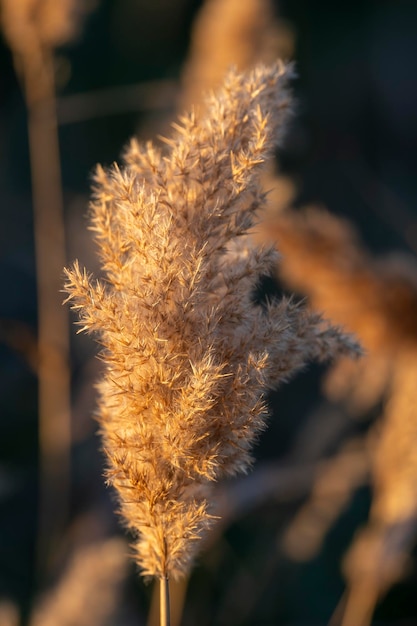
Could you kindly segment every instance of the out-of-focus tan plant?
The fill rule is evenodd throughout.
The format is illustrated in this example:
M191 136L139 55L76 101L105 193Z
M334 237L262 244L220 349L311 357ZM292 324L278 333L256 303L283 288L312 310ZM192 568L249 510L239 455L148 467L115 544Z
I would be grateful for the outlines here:
M417 305L417 290L416 265L412 257L392 255L376 259L361 246L354 228L350 223L323 210L311 208L301 212L286 212L272 217L270 222L265 222L265 233L271 233L283 254L283 261L279 266L279 276L300 293L308 295L312 308L325 311L331 319L353 330L360 338L367 351L367 357L357 362L339 361L331 373L326 384L326 392L330 399L347 401L353 414L364 413L385 395L398 356L417 341L417 322L415 316Z
M261 168L282 136L291 106L287 83L292 70L280 63L268 67L262 65L247 73L230 72L222 88L208 99L204 114L183 116L170 139L166 155L150 144L141 146L134 140L126 152L124 169L97 170L95 196L91 209L92 228L96 235L106 281L95 281L76 264L69 272L66 288L74 308L80 312L82 329L97 333L107 368L100 386L99 420L109 461L109 479L118 492L124 519L136 536L136 558L144 575L159 578L161 591L161 624L169 623L169 580L188 573L201 537L213 522L210 510L210 486L219 479L249 469L252 444L265 424L264 390L276 386L313 358L325 359L338 353L357 354L359 346L349 337L285 298L262 307L254 303L252 291L261 277L276 264L276 253L271 246L257 246L247 235L265 199L259 180Z
M31 57L31 62L40 66L44 63L37 57L67 43L79 35L84 17L97 4L96 0L61 0L57 2L53 0L1 0L1 20L3 31L11 48L25 65L28 61L27 57Z
M19 626L20 622L20 612L18 608L10 599L0 598L0 626Z
M126 576L127 566L127 545L121 538L108 538L89 545L83 545L76 547L62 576L53 588L49 591L37 602L30 620L30 626L101 626L108 623L119 602L121 586Z
M319 554L326 533L337 519L344 508L348 505L353 491L367 482L369 469L369 459L363 440L347 441L334 457L319 462L313 471L314 475L314 480L310 495L280 540L286 554L296 561L306 561Z
M362 247L353 228L349 223L322 210L313 208L301 212L291 211L276 215L265 227L265 233L274 238L284 257L278 268L281 279L292 288L309 297L312 308L323 311L333 322L341 324L359 336L367 355L356 363L341 360L329 374L324 388L330 399L345 401L352 414L362 414L381 401L383 405L381 418L369 436L368 448L374 493L368 526L360 532L346 558L345 567L348 588L342 621L344 626L369 624L376 601L402 574L417 533L417 465L415 452L417 436L417 265L413 257L394 255L376 259Z
M279 58L291 59L294 49L294 33L289 24L278 16L271 0L210 0L206 0L198 13L192 28L190 49L182 74L182 94L179 100L181 108L188 108L203 102L204 94L219 87L226 72L233 66L242 72L259 62L270 63Z
M82 17L94 4L78 0L0 0L0 15L2 31L12 52L15 68L21 83L27 106L34 223L38 311L38 330L37 369L39 384L40 505L38 560L40 571L47 565L48 548L60 535L68 513L70 448L70 384L69 361L69 331L67 315L60 302L61 272L66 260L64 218L55 100L54 52L57 47L73 39L79 31Z

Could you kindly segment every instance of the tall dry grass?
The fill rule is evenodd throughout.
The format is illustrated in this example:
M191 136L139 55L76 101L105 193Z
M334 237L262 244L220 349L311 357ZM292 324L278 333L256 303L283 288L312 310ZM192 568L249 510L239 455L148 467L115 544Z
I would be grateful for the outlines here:
M38 402L40 475L38 567L43 573L68 519L69 499L71 429L70 424L70 404L69 331L68 315L61 305L60 293L62 278L62 267L66 262L64 211L56 111L54 53L57 47L66 43L76 36L81 26L83 17L92 4L75 0L0 0L1 28L12 53L17 76L20 80L27 108L36 263L38 324L36 358L36 370L38 377Z

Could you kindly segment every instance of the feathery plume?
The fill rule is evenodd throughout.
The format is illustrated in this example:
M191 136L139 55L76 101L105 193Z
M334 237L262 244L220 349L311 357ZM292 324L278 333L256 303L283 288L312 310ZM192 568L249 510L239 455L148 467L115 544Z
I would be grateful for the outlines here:
M165 140L169 150L164 154L150 144L142 146L133 140L125 155L125 166L107 171L97 168L95 196L91 209L91 220L99 248L106 280L95 280L76 264L68 271L66 287L74 309L79 312L82 329L97 333L107 368L99 385L101 430L109 462L109 481L116 487L127 524L137 534L136 556L143 574L160 578L179 577L189 570L200 538L213 521L209 508L210 484L223 477L246 471L252 462L251 447L265 424L266 410L262 394L289 377L311 359L325 359L337 353L358 353L358 346L351 338L324 323L320 317L287 300L267 303L264 308L255 304L251 294L260 277L276 266L277 254L272 246L257 246L246 236L265 200L259 185L260 168L281 139L291 107L287 83L292 74L292 67L279 64L260 66L248 73L229 72L222 89L209 98L203 116L193 113L180 119L171 138Z

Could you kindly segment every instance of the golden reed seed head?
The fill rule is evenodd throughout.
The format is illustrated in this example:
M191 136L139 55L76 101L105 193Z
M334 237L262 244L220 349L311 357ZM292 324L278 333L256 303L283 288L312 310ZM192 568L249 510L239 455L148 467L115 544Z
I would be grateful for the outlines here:
M258 181L261 167L281 138L292 106L287 84L293 73L291 67L278 63L268 67L259 66L247 73L230 72L218 93L209 97L201 118L195 111L181 118L171 138L165 139L167 151L133 141L126 152L123 168L97 169L90 221L98 244L105 279L97 282L76 264L67 273L66 288L83 329L97 333L106 367L100 386L99 420L109 464L108 478L118 492L122 513L129 527L137 534L136 558L145 576L180 576L189 570L200 538L213 520L209 512L210 483L223 477L247 470L251 462L251 447L265 424L266 411L262 395L267 387L275 387L311 359L360 350L354 341L290 301L283 300L260 307L253 302L252 293L261 276L272 271L278 257L273 247L257 246L246 236L265 200Z

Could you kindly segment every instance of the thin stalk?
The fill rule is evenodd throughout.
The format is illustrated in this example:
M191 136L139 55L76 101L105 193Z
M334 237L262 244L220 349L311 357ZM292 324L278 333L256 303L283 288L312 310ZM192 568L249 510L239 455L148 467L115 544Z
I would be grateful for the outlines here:
M169 578L165 577L160 580L160 626L170 626L170 603L169 582Z
M378 599L378 593L376 587L372 582L360 581L356 581L352 586L347 593L346 600L343 610L342 616L340 620L340 626L371 626L372 618Z
M347 593L345 592L340 599L333 612L327 625L328 626L340 626L344 613L346 602L347 597Z
M54 82L53 51L34 46L33 54L25 54L18 58L16 65L20 69L28 111L28 127L34 220L34 233L37 282L39 363L38 368L39 454L40 475L39 524L37 554L39 571L44 572L51 546L61 535L68 514L70 458L70 386L69 363L69 327L67 309L63 307L60 293L62 286L62 269L66 263L64 219Z

